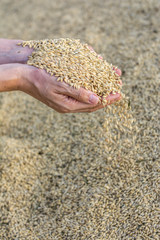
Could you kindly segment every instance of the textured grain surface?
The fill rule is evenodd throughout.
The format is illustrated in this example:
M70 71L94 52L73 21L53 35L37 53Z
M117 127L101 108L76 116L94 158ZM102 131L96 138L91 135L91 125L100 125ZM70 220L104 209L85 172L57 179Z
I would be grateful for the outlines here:
M118 143L106 144L103 125L106 114L103 110L90 114L74 114L60 115L29 96L22 93L5 93L0 95L0 209L0 239L75 239L82 240L91 239L100 240L105 239L126 240L134 239L144 240L159 239L158 218L158 196L159 188L158 184L159 174L158 170L160 157L159 150L159 120L160 112L159 105L160 63L159 2L154 0L125 0L121 2L117 0L97 1L72 0L66 1L59 0L53 1L21 1L1 0L0 16L1 20L0 29L1 36L22 39L37 39L67 37L72 38L79 38L93 46L96 51L103 54L106 59L121 68L123 72L122 80L125 94L130 97L138 132L136 136L130 136L122 135Z

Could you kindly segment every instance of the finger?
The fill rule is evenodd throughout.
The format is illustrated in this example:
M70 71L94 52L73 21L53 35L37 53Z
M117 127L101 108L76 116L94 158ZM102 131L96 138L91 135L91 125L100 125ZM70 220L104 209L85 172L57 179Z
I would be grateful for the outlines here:
M118 75L121 76L121 70L119 69L117 69L115 70ZM119 80L119 83L122 87L122 80Z
M91 51L95 52L92 46L88 45L88 47Z
M120 69L113 67L113 71L114 69L116 73L117 73L120 77L122 73ZM122 81L120 80L119 79L119 84L122 85Z
M78 89L74 88L63 82L62 85L63 83L63 90L61 90L61 94L63 94L71 97L75 99L80 102L92 105L94 105L98 104L99 100L99 97L94 93L81 87L81 88Z
M105 107L102 103L98 104L97 105L93 107L89 104L79 102L76 100L70 97L62 96L64 97L63 100L65 102L65 106L68 110L68 112L92 112L100 109ZM120 100L121 96L118 92L117 94L113 94L109 95L106 99L110 102L106 105L109 105L119 100Z
M122 81L120 80L119 79L119 84L122 85Z
M92 108L93 111L95 111L105 107L108 105L110 105L117 101L119 101L121 98L121 94L117 93L115 94L110 94L110 95L106 97L107 103L106 105L102 104L102 103Z
M120 69L117 69L115 70L118 75L121 76L122 73Z
M55 94L53 95L54 101L54 102L50 99L49 98L47 102L44 103L53 109L60 113L67 113L76 112L80 112L80 109L84 110L90 108L91 106L90 104L82 103L71 97L65 95Z
M121 96L121 94L119 93L115 93L117 94L110 94L110 95L106 97L106 99L109 103L110 104L111 104L116 101L119 100L120 100Z
M88 110L94 108L92 107L94 106L89 103L84 103L77 100L69 96L63 96L62 102L66 109L68 109L68 112L80 112L84 111L84 112Z
M61 94L63 94L69 96L78 101L82 103L84 103L92 105L97 105L99 101L99 97L95 94L94 93L83 88L76 89L63 82L63 91L61 88ZM121 96L118 92L117 94L111 94L108 96L106 98L107 101L111 101L111 102L117 99ZM90 107L92 107L91 105Z
M99 56L95 51L92 46L88 45L88 48L93 52L95 52L100 59L104 59L103 58L100 54Z
M81 108L83 113L83 110L87 109L92 105L83 103L76 101L78 100L71 98L73 97L70 97L63 95L56 94L56 98L53 99L55 99L54 102L51 100L50 99L46 102L44 103L53 109L60 113L66 113L81 112L81 110L80 112Z
M113 71L114 69L116 73L117 73L120 77L122 73L120 69L113 67Z
M111 99L109 103L106 105L100 104L96 106L91 109L86 110L88 111L84 110L83 112L93 112L101 109L105 107L107 107L107 105L110 105L114 103L115 102L119 101L121 99L121 95L117 95L116 97L112 97L109 99Z

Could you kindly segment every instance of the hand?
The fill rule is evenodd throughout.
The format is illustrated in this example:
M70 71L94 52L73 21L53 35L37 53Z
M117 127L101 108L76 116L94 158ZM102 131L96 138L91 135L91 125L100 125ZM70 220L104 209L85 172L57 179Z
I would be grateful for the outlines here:
M28 59L28 56L32 54L33 49L30 49L27 45L24 49L22 46L18 46L17 44L22 42L22 40L4 39L0 39L0 65L2 64L19 63L26 63Z
M102 103L98 103L99 99L93 92L85 90L84 88L76 89L70 86L64 82L59 82L56 77L48 75L45 70L39 69L35 67L26 65L25 64L21 66L21 78L22 80L19 89L23 91L37 99L45 104L50 107L61 113L66 113L87 112L91 112L95 111L104 107ZM110 94L107 98L111 104L121 98L121 94ZM121 71L117 68L117 73L121 76Z
M28 66L26 63L33 50L28 47L17 46L17 42L18 43L22 42L22 40L14 40L0 39L0 92L3 91L20 90L29 94L43 103L59 112L63 113L84 112L91 112L95 111L104 107L103 104L98 102L98 97L93 93L82 88L78 89L73 88L64 82L58 82L54 76L52 77L43 70L36 68L32 66ZM111 94L106 98L111 104L121 98L120 94ZM121 75L121 69L116 69L117 74ZM93 48L89 47L93 50L94 52Z

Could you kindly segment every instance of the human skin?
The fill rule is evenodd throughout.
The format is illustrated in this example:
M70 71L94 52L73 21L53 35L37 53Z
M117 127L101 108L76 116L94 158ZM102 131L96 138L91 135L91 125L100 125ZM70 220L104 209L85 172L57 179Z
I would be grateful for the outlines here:
M50 76L45 70L39 69L35 67L27 65L28 56L32 53L33 49L31 49L27 46L23 48L22 46L19 46L16 44L22 42L22 40L16 40L0 39L0 92L13 91L19 90L24 92L28 94L37 99L58 112L63 113L90 112L95 111L104 107L102 103L100 103L97 95L90 91L83 89L85 88L76 89L70 86L64 82L59 82L55 76ZM120 99L122 95L118 94L111 94L105 99L109 100L110 104ZM116 69L117 74L121 75L121 69Z

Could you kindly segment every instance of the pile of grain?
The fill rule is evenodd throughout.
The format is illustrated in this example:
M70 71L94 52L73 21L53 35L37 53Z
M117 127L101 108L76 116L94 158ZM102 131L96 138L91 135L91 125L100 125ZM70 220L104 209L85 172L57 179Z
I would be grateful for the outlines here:
M113 132L116 119L112 110L113 116L101 110L88 114L84 113L74 114L60 114L26 94L19 92L0 93L0 239L4 240L73 240L159 240L159 167L160 153L159 149L160 135L160 99L159 94L160 90L160 21L156 21L160 15L160 3L156 0L127 0L121 1L105 0L94 0L90 1L82 0L51 0L33 0L29 2L24 0L1 0L0 17L1 17L0 32L2 37L20 39L37 39L66 37L73 38L79 38L88 43L99 53L104 53L104 58L118 66L122 71L123 92L130 97L132 110L138 128L133 145L131 136L121 134L119 142L109 143L105 141L105 128L104 123L107 119L111 125ZM118 110L115 104L112 108Z

